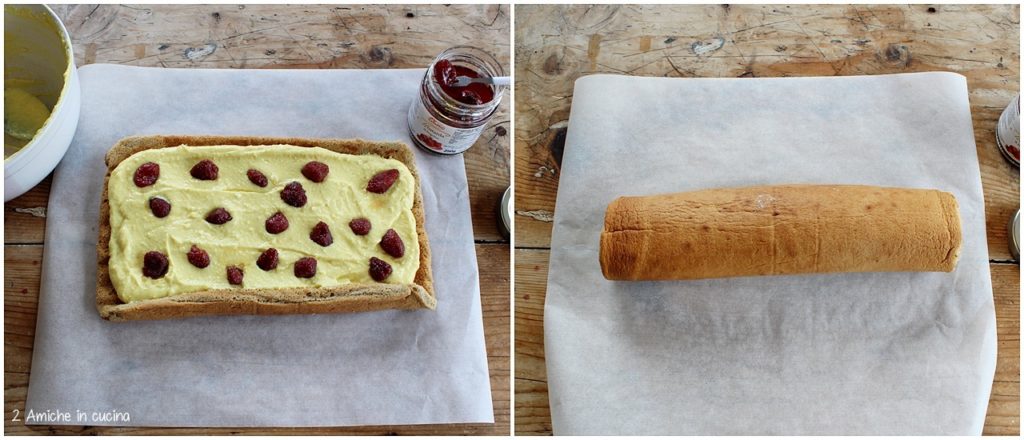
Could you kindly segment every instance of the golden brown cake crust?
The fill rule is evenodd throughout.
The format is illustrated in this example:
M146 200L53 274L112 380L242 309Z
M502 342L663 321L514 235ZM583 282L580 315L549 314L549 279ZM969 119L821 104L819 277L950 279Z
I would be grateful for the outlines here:
M611 280L684 280L746 276L852 272L915 271L949 272L954 270L960 254L962 234L958 205L953 194L937 190L851 185L810 185L805 184L720 188L680 193L635 197L620 197L608 205L600 241L599 261L605 278Z
M107 170L102 192L98 244L98 262L96 304L101 317L111 321L166 319L214 315L264 315L354 312L387 309L434 309L436 305L432 279L430 251L424 225L424 212L421 192L413 153L406 145L396 142L378 142L358 140L315 139L235 136L136 136L122 139L107 152L105 159ZM305 147L319 147L339 153L360 155L371 154L402 161L416 179L413 208L420 250L420 264L413 283L408 285L355 283L336 287L272 289L231 289L199 291L162 298L124 304L118 297L109 277L108 266L110 256L109 245L111 230L109 219L108 183L112 170L128 157L143 150L174 147L182 145L197 146L231 145L246 146L262 146L284 144Z

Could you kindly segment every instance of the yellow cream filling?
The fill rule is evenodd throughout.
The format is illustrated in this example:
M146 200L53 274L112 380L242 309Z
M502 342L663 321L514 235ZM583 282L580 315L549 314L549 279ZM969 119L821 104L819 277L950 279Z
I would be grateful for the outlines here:
M369 274L369 259L373 256L389 263L393 270L385 283L411 284L419 267L419 250L415 220L412 211L415 183L407 167L399 161L372 155L339 154L325 149L290 146L230 146L178 147L140 151L121 162L111 173L108 189L111 228L109 274L118 295L124 303L210 289L326 287L355 283L375 283ZM169 257L169 272L156 280L142 275L143 258L148 251L160 251ZM366 192L367 182L378 172L397 168L401 176L384 195ZM154 185L138 188L132 179L137 168L148 161L160 164L160 177ZM384 252L378 244L387 229L394 229L404 242L405 255L397 260ZM301 183L309 200L301 209L282 202L280 191L293 180ZM218 180L206 181L193 178L189 172L195 163L209 158L220 168ZM325 181L317 183L302 176L301 167L313 160L328 164L330 171ZM317 259L317 273L312 279L294 276L294 262L305 256ZM334 240L326 248L310 240L310 231L320 220L328 224ZM255 263L260 254L271 246L279 251L279 263L275 270L263 271ZM288 230L276 235L266 232L265 220L280 210L289 220ZM193 244L209 252L210 264L202 270L189 263L186 255ZM168 216L158 219L149 208L149 198L163 197L173 205ZM219 206L229 211L234 219L222 225L206 223L205 216ZM368 218L373 226L368 236L357 236L348 225L354 218ZM226 267L238 266L245 272L242 286L228 284ZM269 183L264 189L250 182L246 174L251 167L267 176Z

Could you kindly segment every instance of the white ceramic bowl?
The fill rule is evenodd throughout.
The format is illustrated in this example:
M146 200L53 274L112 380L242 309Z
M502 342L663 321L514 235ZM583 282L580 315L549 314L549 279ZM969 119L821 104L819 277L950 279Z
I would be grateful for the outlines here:
M47 102L47 98L41 97L48 105L52 104L50 117L29 143L4 161L4 190L5 202L21 195L39 183L54 169L66 152L76 130L80 111L81 98L77 72L74 62L71 41L66 29L54 12L45 5L5 5L5 84L12 79L8 76L29 75L41 83L35 87L46 90L28 90L34 94L45 94L56 97L56 102ZM54 55L61 52L65 53L62 62Z

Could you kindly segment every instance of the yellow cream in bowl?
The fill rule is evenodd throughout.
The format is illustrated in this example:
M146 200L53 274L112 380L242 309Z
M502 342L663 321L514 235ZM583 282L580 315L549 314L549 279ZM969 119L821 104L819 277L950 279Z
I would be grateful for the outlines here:
M375 283L368 271L371 256L389 263L393 270L385 283L411 284L419 267L419 247L415 221L412 211L415 183L407 167L399 161L372 155L346 155L324 149L292 146L230 146L178 147L140 151L123 161L111 173L108 188L111 228L109 274L118 295L125 303L204 290L315 287L327 287L355 283ZM170 266L165 276L155 279L142 275L144 255L153 250L167 255ZM385 194L367 192L367 183L376 173L397 168L400 177ZM378 243L388 229L394 229L404 242L405 254L397 259L384 252ZM300 182L309 200L303 207L292 207L281 199L281 190L291 182ZM133 178L139 166L150 161L160 166L159 178L153 185L139 188ZM197 162L209 159L220 169L216 180L198 180L189 173ZM329 175L319 184L303 176L301 168L312 160L329 165ZM294 263L305 256L317 259L316 276L299 279L293 272ZM255 264L261 253L271 246L279 251L278 268L265 272ZM319 221L330 227L333 243L325 248L311 240L310 232ZM279 211L288 218L289 229L275 235L266 231L265 221ZM186 255L193 244L209 253L210 264L203 269L191 265ZM149 206L150 198L160 197L171 203L169 216L157 218ZM205 221L207 213L219 207L231 213L232 220L219 226ZM358 236L349 227L350 220L368 218L373 226L368 235ZM226 267L237 266L245 272L242 286L228 284ZM260 170L270 182L263 189L247 178L248 169Z
M35 96L19 88L4 88L4 118L5 140L5 157L11 155L33 138L38 130L43 126L50 115L50 109ZM7 136L15 138L13 142Z
M45 124L63 92L68 76L75 64L68 59L67 54L70 50L64 41L61 28L54 17L43 11L41 6L21 5L5 5L4 58L4 149L5 159L13 156L29 143Z

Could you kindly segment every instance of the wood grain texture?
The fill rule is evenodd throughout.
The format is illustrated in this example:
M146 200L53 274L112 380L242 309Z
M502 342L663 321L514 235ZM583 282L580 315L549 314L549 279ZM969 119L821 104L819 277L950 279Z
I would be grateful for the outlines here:
M44 237L47 205L52 178L52 174L23 195L4 204L5 238L5 244L43 244Z
M515 410L515 435L552 435L546 371L543 328L543 314L548 274L549 250L525 249L516 249L514 258L515 284Z
M24 411L32 358L43 246L37 245L4 245L4 262L5 272L4 289L4 354L5 380L4 429L6 434L60 434L65 435L126 434L140 435L159 434L186 435L209 434L290 435L347 434L372 435L383 434L436 435L506 435L510 433L511 384L510 339L510 302L509 291L510 247L504 244L477 244L476 249L480 269L481 297L495 424L414 425L406 426L315 428L183 428L64 426L25 425L21 422L12 422L11 417L15 408Z
M795 6L749 5L670 6L612 5L520 5L516 7L516 61L515 206L516 240L515 429L517 434L551 434L543 345L543 310L548 252L564 143L575 80L585 74L600 73L674 77L754 77L863 75L927 71L953 71L966 76L986 206L987 232L997 312L999 359L984 433L1019 435L1019 265L998 263L1009 261L1006 222L1019 207L1020 171L1007 163L995 147L994 134L998 117L1019 89L1019 5L837 5Z
M487 50L508 70L510 17L508 5L416 5L412 6L272 5L54 5L72 36L77 64L110 63L152 67L207 68L423 68L440 52L453 45L468 44ZM35 332L36 305L50 183L50 177L24 195L5 204L5 433L28 434L279 434L439 434L506 435L510 432L511 393L509 269L510 249L498 230L496 207L510 180L510 106L506 97L479 140L464 156L479 266L485 335L496 424L481 424L292 429L202 428L174 429L65 426L26 426L9 420L14 408L24 408Z
M997 364L983 434L1015 436L1020 434L1019 420L1020 416L1020 302L1021 295L1020 282L1020 264L995 264L989 264L992 275L998 341L997 346Z

